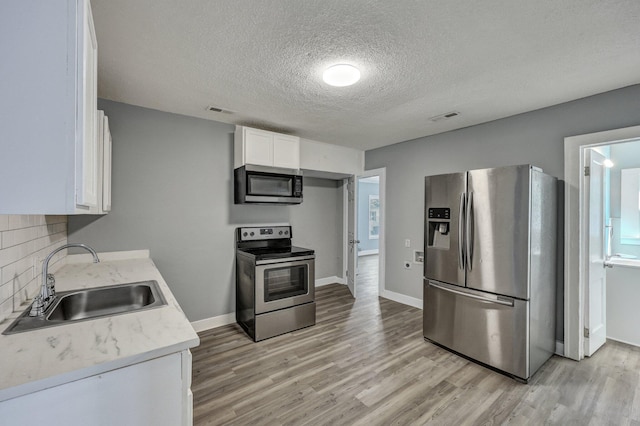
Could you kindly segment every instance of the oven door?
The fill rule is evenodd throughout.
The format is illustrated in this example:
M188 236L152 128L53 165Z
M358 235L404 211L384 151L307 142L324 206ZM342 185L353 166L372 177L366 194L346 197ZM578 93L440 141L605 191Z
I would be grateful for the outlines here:
M255 274L255 313L258 314L278 310L314 301L315 274L314 269L316 260L312 257L303 259L297 258L288 258L276 263L257 264Z

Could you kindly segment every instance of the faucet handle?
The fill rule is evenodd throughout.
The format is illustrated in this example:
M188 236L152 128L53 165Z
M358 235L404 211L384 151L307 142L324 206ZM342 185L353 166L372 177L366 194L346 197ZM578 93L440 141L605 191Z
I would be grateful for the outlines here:
M37 295L34 299L29 314L30 317L34 317L41 316L44 314L45 306L45 301L43 300L41 295Z

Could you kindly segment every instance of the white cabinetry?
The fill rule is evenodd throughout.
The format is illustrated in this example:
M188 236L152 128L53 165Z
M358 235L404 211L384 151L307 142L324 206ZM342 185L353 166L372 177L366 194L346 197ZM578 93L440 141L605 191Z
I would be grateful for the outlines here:
M172 426L179 425L188 426L192 425L192 402L190 398L191 368L191 355L189 350L180 352L103 373L8 400L0 403L0 418L7 424L21 425L34 424L63 424L71 426L100 425L163 425Z
M274 134L273 148L274 164L275 167L280 167L294 169L300 169L300 139L294 136L279 134Z
M104 111L98 111L98 144L99 184L99 213L103 214L108 213L111 209L111 180L112 146L112 139L109 127L108 117L104 115Z
M3 35L0 39L0 55L3 59L0 69L0 104L2 155L0 163L0 214L70 214L99 212L99 148L97 144L97 45L89 0L67 0L36 2L17 0L8 0L0 3L0 27Z
M361 175L364 171L364 151L346 147L305 139L301 139L300 168L304 170L305 176L311 176L332 179L341 179L353 175Z
M295 136L287 135L241 126L236 126L234 146L234 169L246 164L260 165L292 169L300 169L300 138Z

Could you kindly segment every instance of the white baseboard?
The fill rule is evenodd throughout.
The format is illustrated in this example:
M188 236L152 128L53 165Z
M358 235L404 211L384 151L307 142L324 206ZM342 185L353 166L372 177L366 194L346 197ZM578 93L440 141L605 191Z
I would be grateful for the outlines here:
M565 357L564 346L564 342L562 341L556 341L556 345L555 354L561 356Z
M215 328L234 323L236 320L235 315L235 311L230 313L226 314L208 318L192 322L190 323L196 332L199 332Z
M379 249L374 249L370 250L363 250L358 252L358 256L364 256L368 255L379 254Z
M319 287L324 286L330 284L338 283L339 284L345 284L345 282L344 278L336 277L338 276L332 276L330 277L322 278L315 280L315 287Z
M379 296L403 304L421 309L423 309L423 301L420 299L398 293L387 290L383 290Z
M627 344L633 346L639 347L638 343L636 342L632 342L616 338L607 336L606 338L607 340L611 340L622 343Z

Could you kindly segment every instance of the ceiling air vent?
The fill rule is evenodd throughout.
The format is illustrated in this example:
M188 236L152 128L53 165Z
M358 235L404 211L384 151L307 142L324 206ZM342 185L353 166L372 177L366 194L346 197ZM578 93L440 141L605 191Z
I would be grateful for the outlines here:
M447 113L446 113L436 116L429 118L429 121L434 122L436 122L453 118L460 115L460 113L456 111L452 111Z
M206 107L206 109L207 111L219 113L226 113L230 114L233 113L232 111L223 109L212 105L210 105Z

